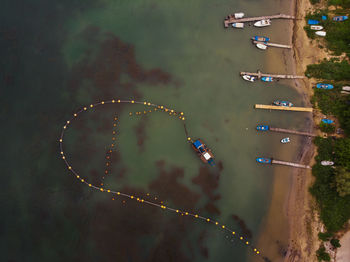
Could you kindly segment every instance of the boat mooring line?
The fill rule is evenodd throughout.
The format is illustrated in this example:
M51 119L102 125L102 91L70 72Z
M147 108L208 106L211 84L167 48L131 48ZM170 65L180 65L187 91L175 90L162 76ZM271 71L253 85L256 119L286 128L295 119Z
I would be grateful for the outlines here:
M231 229L220 223L210 218L206 217L183 210L177 209L153 202L137 196L132 195L106 188L102 186L97 186L90 183L80 176L79 174L72 166L68 161L65 152L64 154L63 144L64 136L65 132L73 120L77 118L80 114L86 111L91 110L95 107L110 104L119 104L121 103L138 104L150 107L152 107L154 111L160 111L167 112L171 116L178 116L179 119L183 121L184 129L186 135L187 141L192 143L193 141L189 135L185 122L185 117L183 112L178 112L172 109L166 108L168 107L158 105L148 102L142 102L131 100L126 100L115 99L107 101L103 101L83 107L75 113L73 115L66 123L63 127L61 133L59 140L60 150L60 156L63 160L71 174L75 176L80 182L95 190L111 194L114 196L121 196L129 199L134 200L140 203L146 204L179 214L179 215L193 217L191 218L199 219L217 226L223 230L238 238L242 243L251 248L252 251L257 255L261 255L260 251L251 244L246 238ZM142 115L146 114L151 111L138 112L134 113L136 115ZM113 131L113 141L115 141L115 131ZM119 119L115 116L114 121L116 121ZM133 115L131 111L128 115ZM111 153L111 149L108 151Z

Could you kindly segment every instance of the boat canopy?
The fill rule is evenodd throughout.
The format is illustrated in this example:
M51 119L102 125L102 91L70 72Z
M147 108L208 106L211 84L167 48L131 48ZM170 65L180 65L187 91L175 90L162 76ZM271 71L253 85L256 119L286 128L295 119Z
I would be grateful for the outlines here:
M207 153L204 153L203 155L206 161L207 160L208 161L211 157L209 153L205 152Z
M196 140L193 144L197 149L201 146L204 145L198 140Z

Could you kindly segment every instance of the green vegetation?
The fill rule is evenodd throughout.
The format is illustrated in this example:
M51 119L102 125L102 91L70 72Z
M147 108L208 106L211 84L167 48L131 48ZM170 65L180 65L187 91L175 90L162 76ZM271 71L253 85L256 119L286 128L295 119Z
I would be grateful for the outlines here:
M328 0L328 5L340 6L345 9L350 8L350 0Z
M325 248L322 244L319 249L316 252L317 257L318 261L330 261L330 256L325 250Z
M331 124L328 124L321 122L319 126L320 130L323 132L330 134L335 132L335 126Z
M328 60L324 59L321 63L308 65L305 74L308 78L313 77L319 79L323 79L339 81L350 81L350 64L345 60L344 60L340 62L336 59L335 58Z
M331 236L332 238L332 234L328 232L322 233L321 231L318 235L319 239L323 241L328 241Z
M350 172L348 171L344 168L339 168L336 172L336 176L335 181L336 179L336 185L337 191L341 197L343 197L347 195L350 195Z
M320 0L310 0L311 5L312 4L315 4L320 3Z
M341 245L339 241L339 239L334 239L334 238L330 240L330 243L334 246L332 247L337 248L341 247Z

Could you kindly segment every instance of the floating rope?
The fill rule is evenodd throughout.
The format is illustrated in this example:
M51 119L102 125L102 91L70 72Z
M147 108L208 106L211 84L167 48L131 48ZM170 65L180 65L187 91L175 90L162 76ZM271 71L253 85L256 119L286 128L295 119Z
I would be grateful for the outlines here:
M210 218L206 217L183 210L180 210L150 201L139 196L136 196L113 190L105 187L103 182L98 186L90 183L80 176L80 175L72 166L68 161L65 153L63 147L64 136L65 132L71 123L82 113L89 110L93 110L95 107L110 104L121 104L119 103L138 104L149 107L149 110L135 112L135 113L130 112L129 115L144 115L150 112L157 111L162 111L167 113L171 116L175 116L183 122L186 137L188 142L193 142L188 133L185 122L185 117L183 112L178 112L161 105L157 105L149 102L139 102L132 100L116 100L114 99L109 101L102 101L82 108L74 114L72 118L68 120L62 129L59 141L60 149L60 155L71 174L82 183L95 190L112 194L113 199L116 197L122 197L134 200L140 203L145 204L176 213L183 216L187 216L207 222L219 227L226 232L238 238L242 243L251 248L254 253L258 255L261 255L260 251L255 248L245 237L239 234L222 224ZM105 176L109 173L107 166L107 162L110 166L110 158L115 146L115 139L116 131L113 130L112 142L111 146L106 155L106 163ZM113 126L116 127L118 118L115 116Z

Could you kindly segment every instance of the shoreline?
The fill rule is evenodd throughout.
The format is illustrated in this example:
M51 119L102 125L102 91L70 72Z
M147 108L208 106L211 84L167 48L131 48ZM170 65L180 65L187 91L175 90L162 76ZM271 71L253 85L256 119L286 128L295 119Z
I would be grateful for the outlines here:
M286 177L279 176L279 169L275 167L272 194L269 209L263 221L258 240L258 246L264 253L267 258L273 261L282 261L286 262L299 261L317 261L315 253L319 246L318 233L320 229L321 225L318 220L318 216L315 211L315 204L314 200L307 190L313 181L311 170L295 169L291 170ZM304 18L306 13L311 7L309 0L293 0L290 4L290 13L301 19L293 21L290 26L290 36L293 46L292 52L283 53L283 59L289 61L289 70L292 70L293 74L304 75L307 65L314 63L326 56L324 52L318 48L315 48L314 43L310 42L303 28L305 24ZM306 137L302 138L300 148L296 150L297 158L297 162L312 166L314 163L314 157L316 154L316 148L312 142L312 138ZM292 85L301 96L304 104L310 106L310 101L313 94L312 87L312 83L308 78L300 80L293 80ZM314 115L310 115L304 128L309 132L315 132L314 125ZM281 188L286 186L282 184L287 183L286 192L281 193ZM277 222L275 215L279 212L281 219ZM252 261L260 261L257 259L252 259Z

